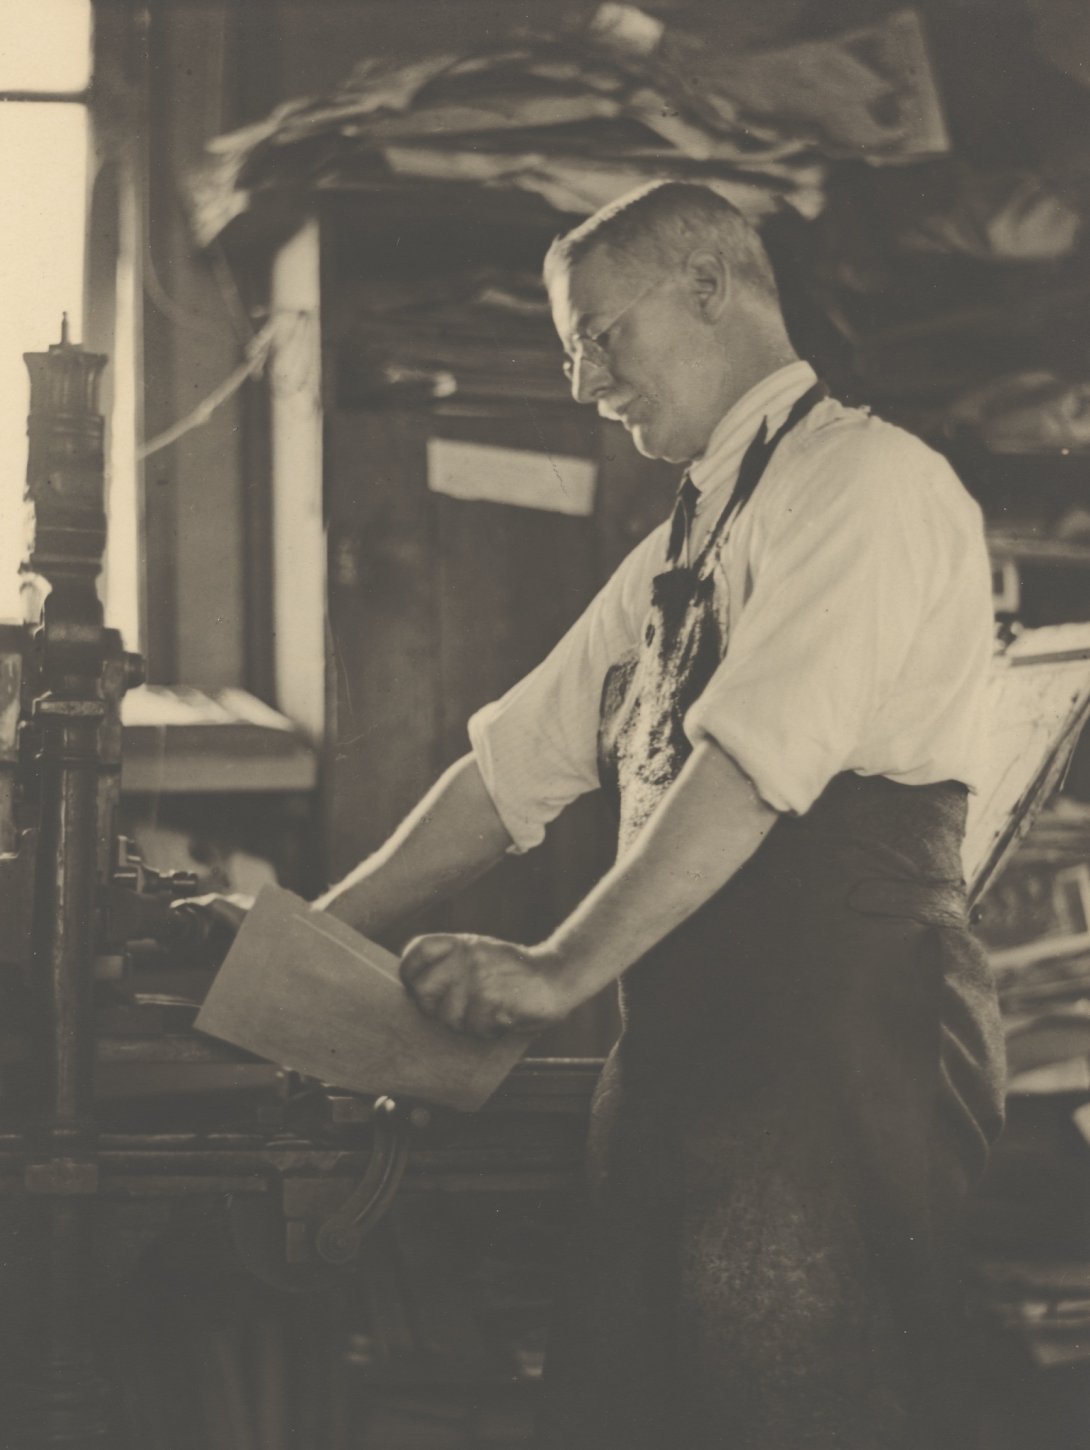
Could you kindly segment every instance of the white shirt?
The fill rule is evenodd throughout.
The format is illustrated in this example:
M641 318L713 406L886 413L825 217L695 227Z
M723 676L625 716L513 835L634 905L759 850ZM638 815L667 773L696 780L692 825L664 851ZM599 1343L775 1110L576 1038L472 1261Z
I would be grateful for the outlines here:
M779 812L805 813L833 777L847 770L916 785L956 779L975 790L980 752L984 686L992 645L991 577L980 511L943 458L919 439L866 413L825 399L781 442L753 496L737 514L714 559L715 598L728 642L725 657L683 724L692 743L711 737L747 774L764 800ZM607 669L639 645L650 604L652 579L663 570L669 525L661 525L636 547L539 667L469 721L470 738L484 782L518 852L540 843L546 826L569 802L599 785L596 752L600 697ZM752 389L725 416L689 473L700 492L689 548L695 557L733 490L742 456L764 417L772 434L816 377L807 363L782 368Z

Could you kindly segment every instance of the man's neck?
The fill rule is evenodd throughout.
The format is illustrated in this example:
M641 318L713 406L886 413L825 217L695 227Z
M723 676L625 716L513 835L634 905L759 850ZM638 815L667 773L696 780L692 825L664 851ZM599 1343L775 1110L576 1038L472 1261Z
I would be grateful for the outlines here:
M712 430L702 452L688 461L689 476L700 491L717 487L717 480L734 476L732 470L759 428L762 416L767 419L769 430L774 431L786 417L792 404L814 380L812 367L800 359L792 357L779 367L763 374L723 415Z
M712 436L733 408L756 387L765 380L786 367L801 360L786 339L782 346L761 351L756 354L748 352L745 360L730 371L720 395L718 412L712 421L704 447L693 457L698 458L703 455Z
M787 339L769 340L768 346L747 349L747 356L732 367L726 381L722 401L723 405L716 423L723 417L749 392L768 377L785 367L799 361L798 355Z

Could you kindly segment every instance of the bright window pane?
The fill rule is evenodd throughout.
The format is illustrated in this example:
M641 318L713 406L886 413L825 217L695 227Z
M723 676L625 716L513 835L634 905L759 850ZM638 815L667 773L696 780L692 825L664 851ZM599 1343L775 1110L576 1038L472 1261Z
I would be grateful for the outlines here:
M78 342L82 312L87 156L87 118L84 106L70 104L0 103L0 196L18 198L18 205L6 207L0 234L0 307L4 320L0 332L0 619L19 619L18 567L24 547L22 495L25 483L27 453L26 430L29 384L22 353L43 350L59 340L61 313L68 312L72 339Z
M114 343L109 365L112 378L112 410L107 420L107 491L108 539L100 591L104 596L106 624L120 630L127 649L139 649L141 608L140 593L141 571L139 497L136 459L137 403L136 399L138 279L135 256L139 226L134 195L127 196L120 218L120 248L116 278L116 309Z
M0 90L82 91L89 84L91 60L91 0L0 0Z

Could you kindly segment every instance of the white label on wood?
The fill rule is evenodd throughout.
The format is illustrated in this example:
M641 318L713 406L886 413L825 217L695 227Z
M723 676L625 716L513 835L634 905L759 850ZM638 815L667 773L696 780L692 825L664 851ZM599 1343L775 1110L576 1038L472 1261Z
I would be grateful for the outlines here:
M428 482L433 491L463 500L481 500L584 517L593 514L597 467L592 461L574 457L434 438L428 440Z

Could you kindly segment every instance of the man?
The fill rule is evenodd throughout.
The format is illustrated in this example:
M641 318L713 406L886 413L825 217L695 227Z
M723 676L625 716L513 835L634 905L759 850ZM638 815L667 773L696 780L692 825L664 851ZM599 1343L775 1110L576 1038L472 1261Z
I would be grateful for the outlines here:
M991 642L990 583L979 512L940 457L903 431L831 401L789 343L770 266L757 235L727 202L701 186L667 182L623 198L552 245L545 274L575 399L624 424L641 453L688 466L673 519L637 547L545 662L469 723L473 751L449 771L385 847L318 903L369 933L540 840L546 823L579 794L602 786L618 808L618 862L547 942L525 946L465 935L426 935L405 951L401 974L420 1010L467 1033L536 1032L619 978L625 1027L596 1091L589 1145L587 1218L567 1271L548 1360L540 1446L553 1450L730 1446L734 1450L926 1450L965 1442L948 1382L952 1359L944 1331L945 1252L958 1207L1000 1126L1002 1068L994 1001L984 961L967 934L959 848L979 742L981 693Z

